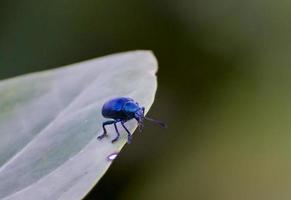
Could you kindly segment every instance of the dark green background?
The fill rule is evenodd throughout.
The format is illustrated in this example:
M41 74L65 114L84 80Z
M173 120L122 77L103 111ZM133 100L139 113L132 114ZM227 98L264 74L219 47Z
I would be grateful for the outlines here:
M167 122L169 127L164 130L147 123L143 134L135 134L133 144L126 146L122 153L95 188L85 200L98 199L167 199L228 200L237 199L290 200L291 168L291 55L291 2L286 0L273 1L267 0L192 0L159 0L125 0L121 1L105 0L52 0L48 1L36 0L0 0L0 78L2 79L21 74L48 69L116 52L139 49L152 49L159 62L159 86L155 102L149 114Z

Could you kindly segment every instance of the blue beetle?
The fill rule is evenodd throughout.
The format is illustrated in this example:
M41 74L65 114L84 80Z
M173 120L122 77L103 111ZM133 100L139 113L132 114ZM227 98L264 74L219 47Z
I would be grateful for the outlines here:
M120 135L119 131L116 124L120 122L123 128L124 128L128 135L128 143L131 143L132 137L130 132L125 125L125 123L129 120L134 119L138 122L139 130L142 132L144 119L151 121L163 127L167 126L163 123L157 120L149 118L144 116L145 110L145 108L141 106L131 98L125 97L118 97L120 98L115 98L110 100L106 102L105 103L102 108L102 115L106 118L111 118L112 120L105 121L103 124L103 134L97 137L100 140L107 136L107 131L105 127L107 125L114 124L115 130L117 135L112 141L112 143L116 142L119 139Z

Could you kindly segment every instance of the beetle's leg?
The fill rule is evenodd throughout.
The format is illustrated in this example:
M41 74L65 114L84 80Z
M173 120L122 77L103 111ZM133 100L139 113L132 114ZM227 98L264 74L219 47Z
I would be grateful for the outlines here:
M128 139L127 143L130 144L132 140L132 137L130 132L126 127L124 124L126 122L122 121L121 122L121 123L123 127L126 131L128 135Z
M102 125L103 129L103 134L97 137L97 139L101 140L102 139L107 136L107 131L105 127L107 125L109 125L115 123L115 120L111 120L103 122L103 127Z
M116 123L119 121L115 121L114 125L117 135L112 141L112 143L116 142L119 138L120 137L120 133L119 133Z
M138 125L139 132L142 132L144 126L142 121L141 121L137 118L134 119L137 121Z

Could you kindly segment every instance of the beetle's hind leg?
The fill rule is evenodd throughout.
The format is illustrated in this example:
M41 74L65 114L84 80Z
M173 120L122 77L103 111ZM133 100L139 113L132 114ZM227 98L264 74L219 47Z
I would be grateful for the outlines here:
M126 122L122 121L121 122L121 123L123 127L126 131L128 135L128 139L127 143L130 144L132 140L132 137L130 132L124 124Z
M117 122L118 124L118 121L115 121L114 125L116 133L117 133L117 135L112 141L113 144L115 142L119 139L120 135L119 131L116 124Z
M112 124L116 122L115 120L111 120L103 122L103 126L102 124L103 130L103 134L97 137L97 139L101 140L102 139L107 136L107 131L105 127L106 126Z

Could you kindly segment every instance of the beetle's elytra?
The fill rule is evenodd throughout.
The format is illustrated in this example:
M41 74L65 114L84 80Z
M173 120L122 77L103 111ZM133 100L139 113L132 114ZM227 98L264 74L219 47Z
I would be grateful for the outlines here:
M137 121L139 128L140 132L141 130L142 132L144 119L151 121L163 127L167 126L163 123L157 120L149 118L144 116L145 108L141 106L131 98L125 97L118 97L120 98L115 98L110 100L106 102L105 103L102 108L102 114L105 118L109 118L112 119L104 122L103 123L103 134L97 137L100 140L107 136L107 131L105 127L106 126L112 124L114 124L115 130L117 135L112 141L112 143L116 142L119 139L120 135L119 131L116 124L120 122L122 126L126 131L128 135L128 143L131 143L132 137L130 131L126 128L125 123L129 120L134 119Z

